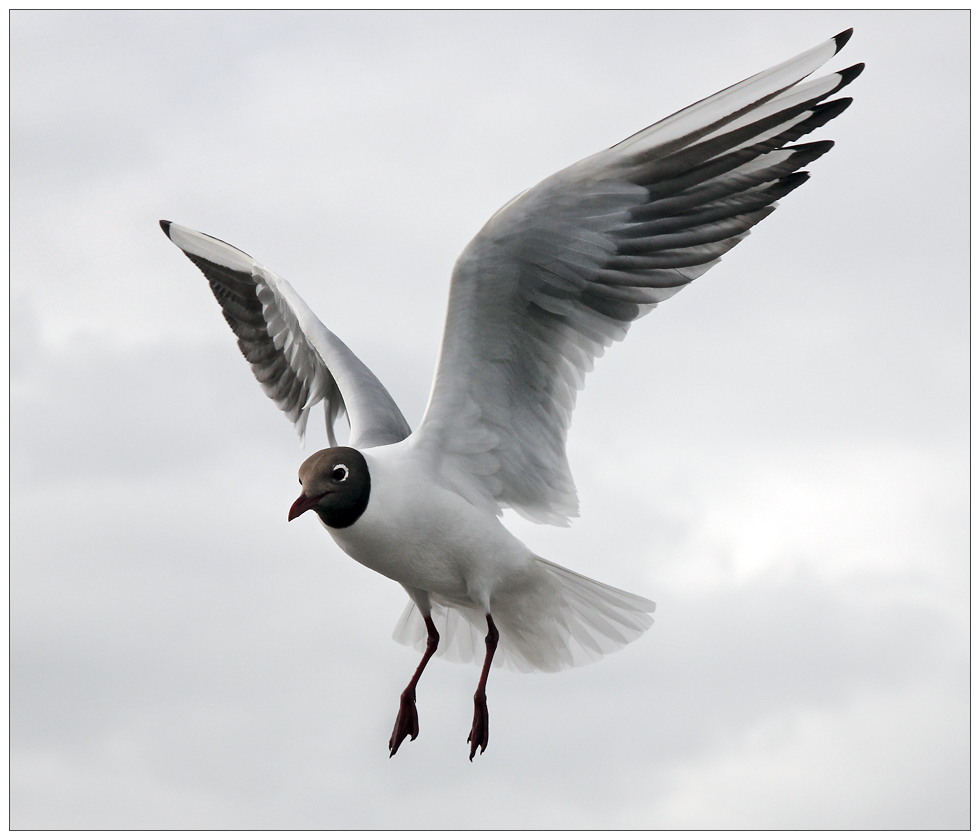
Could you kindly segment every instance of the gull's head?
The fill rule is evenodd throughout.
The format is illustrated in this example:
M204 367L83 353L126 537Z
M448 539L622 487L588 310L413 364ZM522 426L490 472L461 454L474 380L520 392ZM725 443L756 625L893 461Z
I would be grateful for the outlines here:
M302 493L291 506L288 517L290 521L308 510L314 510L326 526L333 528L345 528L353 524L363 513L367 506L370 494L370 475L366 461L360 452L350 447L334 447L319 451L306 460L299 469L299 481L303 488Z

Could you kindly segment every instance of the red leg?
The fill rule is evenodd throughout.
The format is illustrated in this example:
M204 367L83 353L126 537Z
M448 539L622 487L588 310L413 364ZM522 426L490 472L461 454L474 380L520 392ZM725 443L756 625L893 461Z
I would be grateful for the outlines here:
M492 660L499 638L499 634L490 614L487 614L488 633L485 640L486 644L486 657L477 690L474 696L474 717L471 732L467 740L470 745L470 761L472 761L478 746L482 754L487 747L489 731L489 719L486 694L486 685Z
M439 635L430 616L425 616L425 623L428 633L425 652L415 673L407 687L401 695L400 706L391 738L389 742L390 757L394 755L405 738L410 736L412 741L419 735L419 727L416 706L416 697L415 690L418 682L427 663L437 649L439 639Z

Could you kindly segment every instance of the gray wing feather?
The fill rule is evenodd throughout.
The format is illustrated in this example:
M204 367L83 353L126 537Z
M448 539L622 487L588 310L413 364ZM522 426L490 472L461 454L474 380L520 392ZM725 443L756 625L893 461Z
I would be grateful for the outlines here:
M495 511L507 506L533 521L563 524L577 513L577 497L565 454L565 440L578 389L606 347L624 338L631 323L707 271L775 208L775 202L803 183L809 174L799 170L832 148L832 141L790 145L844 111L851 100L824 101L858 75L862 64L802 85L798 83L836 53L850 34L845 33L802 55L720 92L541 182L500 209L464 250L454 269L441 356L427 412L414 438L445 482L475 503Z

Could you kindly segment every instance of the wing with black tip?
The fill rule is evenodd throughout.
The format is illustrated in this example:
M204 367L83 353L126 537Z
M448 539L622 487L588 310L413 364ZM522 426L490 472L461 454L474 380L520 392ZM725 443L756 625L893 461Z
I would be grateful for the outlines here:
M861 72L862 64L805 83L804 79L838 52L850 35L850 30L790 60L717 93L552 176L505 205L472 240L455 264L440 360L428 408L414 438L446 485L490 510L510 507L533 521L564 524L577 513L577 496L566 459L565 440L577 393L604 348L625 337L630 324L710 269L788 194L808 178L803 168L832 148L831 141L794 143L843 112L851 99L829 99Z
M160 221L165 233L205 275L229 325L237 336L240 348L264 391L286 415L303 439L310 408L323 401L329 442L336 446L334 423L346 411L351 425L350 445L361 449L398 442L410 435L410 427L384 386L335 334L326 328L286 281L253 260L250 256L222 241L167 221Z

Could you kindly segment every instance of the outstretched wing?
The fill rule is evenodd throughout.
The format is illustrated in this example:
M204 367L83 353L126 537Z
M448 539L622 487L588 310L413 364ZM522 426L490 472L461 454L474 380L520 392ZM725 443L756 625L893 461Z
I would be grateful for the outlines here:
M286 415L303 439L310 408L323 401L329 442L336 446L334 423L346 411L351 425L350 445L363 449L398 442L410 435L410 427L384 386L335 334L326 328L286 281L253 260L250 256L222 241L167 221L159 223L172 242L204 273L229 325L237 336L240 348L264 391Z
M800 81L837 53L850 36L849 30L812 50L684 109L615 146L555 174L500 209L461 254L454 269L441 356L427 411L413 441L430 459L437 476L474 503L496 511L508 506L533 521L563 524L577 513L577 497L565 454L566 435L578 390L604 348L624 338L630 324L712 267L775 207L775 202L809 178L800 169L832 148L832 141L789 145L843 112L851 99L825 100L860 74L861 64L802 85Z

